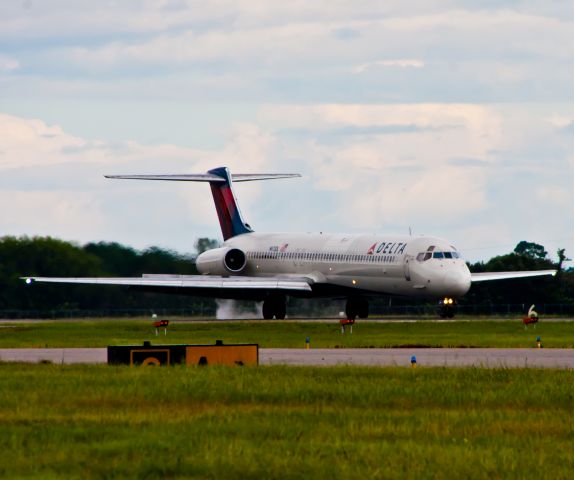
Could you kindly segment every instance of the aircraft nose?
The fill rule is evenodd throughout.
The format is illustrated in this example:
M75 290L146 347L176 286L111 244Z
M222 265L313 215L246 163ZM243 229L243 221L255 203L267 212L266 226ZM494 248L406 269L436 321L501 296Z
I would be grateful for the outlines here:
M470 288L471 284L471 275L467 267L464 269L456 270L447 272L445 279L445 285L448 290L450 295L455 296L461 296L467 293Z

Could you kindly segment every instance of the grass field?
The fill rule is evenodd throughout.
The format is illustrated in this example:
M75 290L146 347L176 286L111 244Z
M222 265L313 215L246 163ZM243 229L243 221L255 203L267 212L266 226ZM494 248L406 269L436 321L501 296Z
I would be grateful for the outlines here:
M145 369L125 367L0 364L0 477L5 478L274 478L571 478L574 467L574 371L519 369L506 370L460 369L259 367L255 368L187 368Z
M189 322L173 321L166 337L162 334L156 337L150 319L138 320L52 321L0 323L0 348L35 347L104 347L108 345L131 344L149 340L155 343L213 343L217 338L227 343L257 343L263 348L282 347L289 348L304 347L306 337L310 337L311 346L318 348L423 346L442 347L534 347L537 336L541 336L544 348L574 348L574 322L564 321L541 321L535 329L530 326L526 331L520 321L494 321L480 320L440 322L428 321L408 322L376 322L360 321L356 323L353 334L342 335L337 321L325 322L274 322L252 321L228 322Z

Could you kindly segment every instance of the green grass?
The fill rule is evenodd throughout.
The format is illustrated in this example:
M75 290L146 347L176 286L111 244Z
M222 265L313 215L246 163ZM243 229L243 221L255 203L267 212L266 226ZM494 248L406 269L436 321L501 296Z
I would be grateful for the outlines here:
M192 367L149 368L0 364L0 477L5 478L301 478L570 478L574 467L574 371L522 369L356 368L260 367L256 368Z
M402 322L372 322L360 321L355 324L354 333L341 335L338 321L322 322L273 322L253 321L231 322L172 322L167 335L155 336L151 320L141 320L52 321L5 323L0 323L0 348L33 347L104 347L108 345L132 344L150 340L154 343L188 343L193 344L212 343L219 338L227 343L258 343L262 348L281 347L293 348L305 346L305 338L309 337L313 348L424 346L441 347L535 347L536 337L540 335L545 348L574 348L574 322L564 321L541 321L534 330L531 326L526 331L520 321L493 321L477 320L444 322L422 321L406 323Z

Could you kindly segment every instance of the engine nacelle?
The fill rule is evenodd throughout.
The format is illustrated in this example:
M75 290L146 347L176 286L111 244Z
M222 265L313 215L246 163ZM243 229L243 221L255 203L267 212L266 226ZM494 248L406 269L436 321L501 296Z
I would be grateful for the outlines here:
M221 247L204 252L197 257L196 262L197 269L201 274L222 275L229 275L240 274L245 270L247 263L247 259L245 253L241 250L237 248Z

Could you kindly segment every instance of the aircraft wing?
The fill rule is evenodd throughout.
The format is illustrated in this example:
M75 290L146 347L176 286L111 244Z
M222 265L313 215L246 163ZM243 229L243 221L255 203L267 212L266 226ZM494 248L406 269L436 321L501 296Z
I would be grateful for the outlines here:
M473 283L478 282L499 280L512 279L533 277L544 276L552 276L556 275L557 271L555 270L541 270L537 271L522 271L500 272L491 272L471 273L471 280Z
M232 276L228 277L199 275L156 275L146 274L141 277L124 278L88 277L21 277L29 284L36 282L78 284L109 285L115 285L144 288L175 288L194 289L198 291L211 289L236 290L240 289L255 290L282 290L311 291L312 280L304 277L262 277Z

